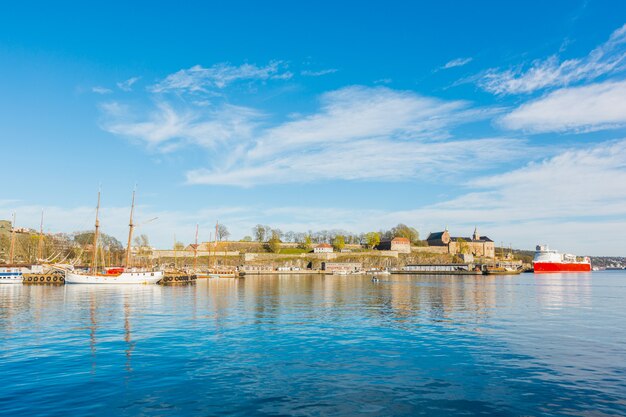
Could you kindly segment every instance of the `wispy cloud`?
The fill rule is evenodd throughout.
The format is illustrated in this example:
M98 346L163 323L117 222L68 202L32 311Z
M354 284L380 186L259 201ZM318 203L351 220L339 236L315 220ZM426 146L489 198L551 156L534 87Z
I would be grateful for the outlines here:
M449 224L455 227L468 226L474 222L485 225L483 229L496 239L502 235L520 245L528 247L538 243L549 243L564 250L588 251L593 248L596 254L617 254L617 247L622 248L623 236L626 232L626 222L622 221L626 214L626 140L606 142L573 150L566 150L544 160L530 163L523 167L500 174L480 177L468 182L469 192L451 200L410 211L404 214L405 218L427 219L430 230L434 231L433 226Z
M214 89L222 89L235 82L243 80L256 80L285 79L291 78L293 74L286 70L287 64L282 61L273 61L265 66L259 66L252 64L243 64L239 66L234 66L228 63L220 63L207 68L197 65L187 69L183 69L175 73L169 75L157 84L150 87L150 91L158 93L171 92L207 92Z
M254 141L244 146L245 150L229 163L209 169L191 170L186 177L191 184L223 184L245 186L275 183L312 182L336 179L347 180L402 180L447 175L466 158L478 158L484 160L485 165L497 163L513 157L519 150L520 141L502 138L463 140L451 140L448 129L457 124L486 117L481 111L468 108L468 103L458 101L448 102L420 96L413 93L381 88L349 87L324 94L321 99L322 105L318 112L259 131Z
M581 87L574 87L557 90L545 96L522 105L500 119L499 123L507 129L520 129L535 133L546 132L576 131L582 132L626 126L626 81L614 82L608 82L593 84Z
M463 66L471 62L474 59L471 57L467 57L465 58L457 58L452 60L448 62L443 66L442 65L441 69L449 69L451 68Z
M107 94L112 93L112 90L109 89L104 87L99 86L95 86L91 88L91 90L92 92L98 94Z
M101 125L103 129L112 133L140 141L155 149L166 152L171 151L183 145L197 145L206 148L210 148L233 141L247 140L252 137L253 130L263 117L262 113L249 108L231 105L223 105L219 107L188 107L176 108L171 104L165 101L157 101L156 108L152 110L146 115L137 116L129 107L117 102L109 102L102 105L103 118Z
M504 138L469 139L451 137L449 130L459 124L491 117L494 109L474 109L467 102L439 100L383 87L372 88L353 86L322 94L320 110L308 115L295 115L287 121L272 125L264 114L251 108L228 105L199 107L175 106L166 100L157 100L157 106L146 115L137 117L132 110L117 102L109 102L102 106L103 116L102 127L112 133L138 140L159 151L168 152L180 146L192 144L214 150L219 147L220 158L213 161L210 166L190 170L186 175L190 184L222 184L240 186L333 180L402 180L450 175L465 160L479 161L483 168L515 157L520 151L521 141Z
M533 61L528 69L523 66L504 70L493 68L478 76L477 81L479 86L489 92L500 95L531 93L538 90L551 87L560 87L584 80L592 80L603 75L611 74L624 69L626 64L626 24L612 33L608 41L594 49L586 57L573 59L562 60L555 54L546 59Z
M302 70L300 74L304 76L309 76L314 77L326 75L330 74L335 73L339 70L335 69L325 69L323 70L316 71L308 70Z
M121 90L127 92L133 91L132 90L132 86L142 77L133 77L124 81L116 83L117 87Z
M468 160L480 161L481 170L513 159L521 153L522 142L504 138L493 138L444 142L410 143L384 138L363 139L322 147L305 147L282 154L277 154L260 160L243 157L237 160L233 167L191 170L187 174L187 181L192 184L202 184L248 186L282 183L310 183L333 180L407 181L418 179L432 180L436 178L455 176L459 174L459 166L463 166Z

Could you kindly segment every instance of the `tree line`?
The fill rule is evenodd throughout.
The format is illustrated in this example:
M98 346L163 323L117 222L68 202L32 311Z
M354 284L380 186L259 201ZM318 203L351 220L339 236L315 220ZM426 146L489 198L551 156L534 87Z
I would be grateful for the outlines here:
M271 245L283 243L297 243L300 247L309 248L315 244L327 243L332 245L339 250L348 245L363 245L372 248L376 247L382 240L392 239L396 237L403 237L408 239L413 244L418 245L422 244L419 238L419 232L414 228L401 223L390 229L357 234L338 229L302 232L286 231L266 225L258 224L252 228L252 236L247 236L242 239L244 241L254 241Z

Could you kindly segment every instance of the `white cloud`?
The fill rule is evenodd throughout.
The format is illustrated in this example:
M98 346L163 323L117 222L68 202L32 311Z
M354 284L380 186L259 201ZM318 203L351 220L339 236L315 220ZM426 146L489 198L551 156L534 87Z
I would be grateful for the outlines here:
M496 69L490 69L479 77L478 82L480 87L494 94L512 94L529 93L549 87L562 87L578 81L591 80L603 75L611 74L624 69L626 62L626 24L612 33L608 41L596 48L583 58L561 60L556 54L544 60L534 60L527 70L522 67L504 70Z
M196 221L201 223L201 239L206 239L216 219L228 226L235 238L250 234L250 228L259 222L283 229L299 231L329 229L342 229L357 233L391 227L400 222L416 226L424 238L431 231L437 231L448 225L454 235L467 235L477 223L480 231L498 242L512 243L514 247L530 248L539 243L547 243L560 250L593 255L623 255L626 220L626 140L618 140L562 152L554 156L502 174L486 176L467 182L468 192L456 198L407 210L355 208L359 202L324 201L317 207L303 206L271 207L253 202L245 207L215 206L203 209L166 211L140 205L136 211L137 223L155 217L160 219L142 226L137 232L149 234L152 242L162 247L170 247L173 233L182 241L191 242ZM45 228L51 231L71 231L92 229L95 208L89 207L46 207L45 212ZM17 212L18 226L38 228L41 206L15 201L0 201L0 218L9 218L12 212ZM127 230L128 206L109 206L103 198L102 231L123 239ZM462 170L465 162L456 154L447 162ZM388 152L401 160L394 160L401 166L406 163L396 152ZM474 163L476 155L470 154L466 156ZM475 153L489 152L486 146ZM312 161L309 169L322 158ZM259 169L260 176L267 175Z
M90 90L94 93L99 94L107 94L112 93L112 90L109 89L104 87L99 86L95 86Z
M383 88L349 87L323 94L321 109L316 113L258 131L254 140L238 148L238 154L222 165L189 171L186 179L193 184L222 184L248 186L261 184L322 181L334 179L351 180L405 180L430 176L448 175L466 161L480 161L483 167L511 159L519 152L520 142L512 139L498 138L466 140L450 140L448 129L457 124L486 117L480 110L469 109L468 103L458 101L448 102L424 97L411 93Z
M300 74L304 76L310 76L314 77L326 75L334 73L338 71L337 69L327 69L323 70L316 71L306 70L302 70Z
M547 242L566 250L589 251L593 248L596 254L617 254L616 246L626 233L626 223L622 220L626 213L626 140L608 142L582 149L566 151L540 162L531 163L524 167L507 173L475 179L468 184L473 191L449 201L413 211L412 216L443 224L470 225L474 222L485 225L519 245L530 247L537 243ZM617 227L609 233L610 225Z
M464 169L459 167L480 161L481 170L515 158L521 151L521 142L510 139L499 138L434 142L405 142L382 138L372 138L341 143L317 148L300 148L284 154L272 155L259 161L247 158L237 159L231 168L223 169L200 169L189 171L186 176L190 184L203 184L247 186L281 183L310 183L331 180L407 181L419 178L424 179L458 176Z
M121 90L127 92L133 91L132 90L132 86L142 77L133 77L124 81L116 83L117 87Z
M239 66L234 66L228 63L220 63L207 68L197 65L187 69L183 69L175 73L169 75L164 79L150 88L150 91L159 93L168 92L207 92L214 89L222 89L237 81L245 80L289 79L294 75L285 69L287 64L281 61L273 61L265 66L257 66L253 64L243 64Z
M578 87L560 89L540 98L524 104L499 120L502 126L509 129L521 129L532 132L588 131L626 126L626 81L619 82L607 82Z
M170 151L182 145L196 145L208 148L234 141L249 139L252 135L253 130L262 117L262 113L249 108L231 105L223 105L219 107L206 107L196 108L192 107L174 108L170 103L163 101L158 101L155 108L142 118L135 117L131 109L116 102L105 103L101 107L103 114L102 128L109 132L141 141L149 146L164 151Z
M506 138L452 139L449 130L457 125L490 117L497 109L473 109L464 101L444 101L382 87L373 88L352 86L321 95L321 107L317 112L307 115L294 115L282 123L269 125L269 119L254 109L229 105L182 107L160 99L148 114L140 117L135 116L133 110L117 102L103 103L103 129L115 134L138 140L159 151L169 152L185 145L201 146L220 156L201 169L192 169L187 172L187 181L192 184L224 184L237 186L333 180L404 180L451 175L465 162L479 163L482 168L492 167L521 153L521 141Z
M463 66L471 62L474 59L471 57L468 57L464 58L460 58L454 59L446 63L442 68L443 69L449 69L451 68Z

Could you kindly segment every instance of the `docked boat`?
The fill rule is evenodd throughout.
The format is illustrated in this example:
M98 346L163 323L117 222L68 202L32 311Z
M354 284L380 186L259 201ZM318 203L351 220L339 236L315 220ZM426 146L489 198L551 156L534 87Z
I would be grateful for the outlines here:
M22 267L12 266L4 266L0 268L0 284L21 284L23 281L23 275L24 271Z
M517 268L506 266L499 266L487 266L484 271L485 275L517 275L522 272L522 268Z
M550 250L547 245L537 245L533 263L533 268L535 273L549 273L553 272L557 273L566 272L591 272L591 263L589 257L580 257L570 254L562 254L555 250Z
M163 271L152 271L136 270L130 269L120 273L114 274L85 273L79 272L67 271L65 277L65 283L68 284L155 284L163 278Z
M14 284L23 282L23 273L25 272L21 266L13 265L15 248L15 212L11 223L11 236L10 243L9 260L8 265L0 267L0 284Z
M98 194L98 203L96 209L96 216L93 246L93 255L90 271L83 271L67 270L65 276L65 284L157 284L164 276L163 271L148 270L144 269L130 267L131 263L131 246L133 230L134 226L133 219L135 192L133 191L129 228L128 242L124 267L118 267L105 269L97 267L97 260L99 229L100 225L99 222L100 192Z

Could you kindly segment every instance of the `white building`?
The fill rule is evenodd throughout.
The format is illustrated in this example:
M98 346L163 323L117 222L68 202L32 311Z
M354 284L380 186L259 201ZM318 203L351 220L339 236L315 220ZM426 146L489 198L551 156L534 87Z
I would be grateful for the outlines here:
M322 243L314 247L313 251L315 252L313 253L333 253L333 246L329 244L326 243Z

